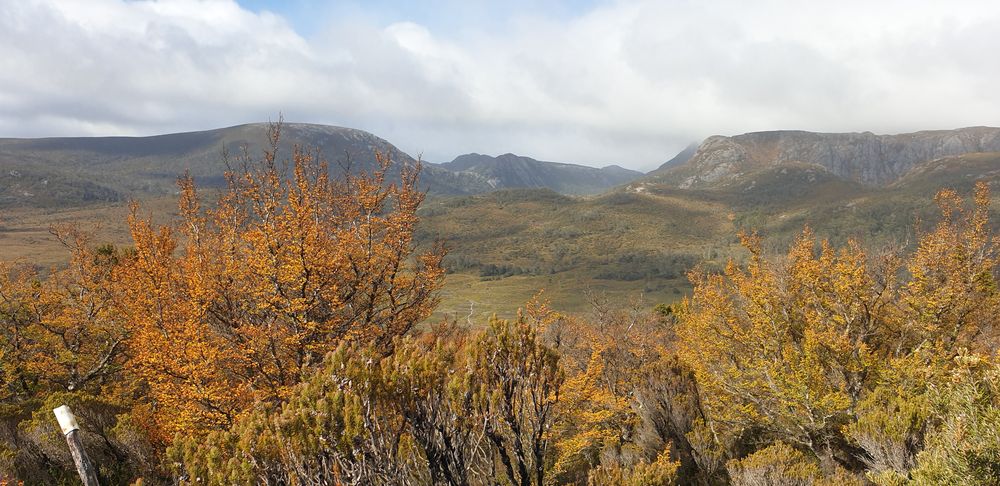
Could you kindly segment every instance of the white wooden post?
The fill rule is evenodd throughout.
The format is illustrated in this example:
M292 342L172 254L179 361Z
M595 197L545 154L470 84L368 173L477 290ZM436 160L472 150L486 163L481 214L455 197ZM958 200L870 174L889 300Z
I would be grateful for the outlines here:
M80 436L79 427L75 417L68 406L63 405L53 410L62 431L68 444L73 459L84 486L99 486L96 471L85 452Z

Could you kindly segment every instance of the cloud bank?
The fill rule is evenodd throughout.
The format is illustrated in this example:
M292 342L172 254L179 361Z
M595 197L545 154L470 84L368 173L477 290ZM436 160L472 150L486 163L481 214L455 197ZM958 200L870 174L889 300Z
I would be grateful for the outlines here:
M446 23L397 18L390 21L363 9L318 12L307 34L294 19L264 10L251 11L230 0L121 1L117 0L62 1L0 0L0 136L141 135L211 128L274 118L282 111L287 120L335 124L369 130L412 154L443 162L463 152L513 152L548 160L651 169L693 141L712 135L776 129L894 132L979 125L1000 125L1000 61L1000 3L991 1L915 2L675 1L623 1L598 4L556 15L527 8L492 16L488 2L433 2Z

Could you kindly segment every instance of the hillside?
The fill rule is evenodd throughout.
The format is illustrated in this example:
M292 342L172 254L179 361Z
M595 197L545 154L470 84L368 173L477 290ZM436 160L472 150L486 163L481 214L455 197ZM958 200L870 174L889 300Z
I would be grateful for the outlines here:
M690 144L684 149L669 160L658 167L653 173L663 172L674 167L687 163L696 153L700 145L701 144L696 142Z
M642 177L643 173L616 166L595 168L572 164L546 162L508 153L495 157L473 153L459 156L451 162L445 163L439 166L457 173L478 175L486 179L490 186L496 188L548 188L563 194L595 194Z
M92 137L25 139L0 139L0 165L18 187L6 186L0 196L0 203L9 206L28 206L49 207L70 206L97 200L121 200L132 197L152 197L175 192L175 179L187 169L202 185L217 186L222 185L225 166L222 153L239 154L245 148L255 156L268 145L266 124L248 124L223 129L145 137ZM375 166L375 151L389 154L397 165L414 163L413 159L384 140L364 131L333 126L287 123L282 126L282 143L278 150L288 156L294 145L315 148L330 161L332 172L348 165L352 170L367 170ZM441 194L476 193L490 189L482 179L470 174L458 174L428 166L422 181L426 188ZM58 181L62 190L46 189L42 182ZM8 168L17 170L21 175L13 176Z
M256 157L267 145L267 125L258 123L204 131L144 137L82 137L26 139L0 139L0 207L68 208L88 204L161 196L174 193L176 177L188 170L201 185L220 186L226 169L222 153L239 154L245 148ZM424 164L420 185L434 195L478 194L508 187L547 187L564 193L595 193L639 177L641 173L616 167L598 169L511 156L498 158L486 166L452 168L447 164ZM394 161L394 174L401 166L416 163L414 159L385 140L370 133L355 129L315 124L285 123L282 127L282 143L278 150L288 157L294 145L316 149L329 161L334 174L346 167L352 170L371 170L375 165L375 152L387 153Z
M749 133L731 137L715 136L706 139L687 162L665 165L650 174L659 182L683 188L717 187L735 183L748 174L759 170L794 162L816 165L841 178L867 185L883 186L898 180L916 166L924 162L944 157L975 153L1000 151L1000 128L975 127L953 130L926 131L894 135L876 135L869 132L859 133L817 133L801 131L777 131Z
M740 230L761 232L767 251L780 252L808 225L821 237L840 244L853 237L871 249L912 244L918 231L926 231L939 217L933 201L934 192L948 186L967 196L978 179L1000 185L1000 152L945 157L918 163L903 177L888 186L870 186L842 178L815 164L790 162L749 172L732 184L711 188L680 188L647 178L596 197L572 198L541 190L502 191L488 195L450 198L429 202L422 211L423 225L417 235L425 241L442 236L449 244L450 254L445 263L451 271L442 310L463 317L473 301L477 311L502 311L502 306L489 303L527 298L535 289L544 288L548 297L567 310L587 309L587 289L620 297L643 293L648 302L672 302L690 289L684 273L698 263L718 268L729 257L743 258L735 236Z
M568 310L587 309L587 292L606 293L624 299L643 294L649 303L675 301L690 287L685 272L698 262L717 263L735 247L735 229L726 217L728 207L706 199L647 194L618 190L600 196L583 198L562 196L546 189L504 190L479 196L445 198L428 202L420 213L422 220L416 236L423 242L444 239L450 252L444 261L450 273L440 312L466 315L471 301L481 313L507 312L502 303L526 300L542 288L550 300Z

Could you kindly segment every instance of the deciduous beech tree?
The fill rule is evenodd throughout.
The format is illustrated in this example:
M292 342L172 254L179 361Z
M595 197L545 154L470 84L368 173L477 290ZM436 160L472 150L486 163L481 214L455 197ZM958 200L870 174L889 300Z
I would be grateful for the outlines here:
M29 306L38 324L30 334L35 348L29 363L29 371L52 388L68 391L86 390L95 393L109 383L110 378L119 371L127 356L127 337L126 326L114 307L113 287L115 267L120 257L118 250L110 245L95 247L88 234L73 226L57 226L51 231L71 253L70 264L65 268L53 271L44 281L35 286L37 291Z
M10 396L32 394L38 389L72 391L87 389L97 391L121 365L125 356L126 333L124 325L113 307L112 290L112 275L118 256L112 247L92 248L87 234L72 226L53 227L53 233L71 252L71 262L66 268L55 269L43 280L30 265L12 266L0 262L0 315L3 340L1 348L7 384L5 390Z
M935 413L927 406L931 391L954 364L953 358L968 349L993 353L996 348L994 331L999 310L997 284L997 240L991 235L988 216L990 198L987 184L978 183L971 210L954 191L944 190L935 197L943 217L933 230L920 236L916 251L905 262L891 254L870 256L852 241L838 251L806 229L782 260L764 258L757 235L741 235L751 258L744 269L731 260L722 274L692 273L694 294L682 304L677 332L681 357L695 372L715 445L725 441L763 443L781 441L819 459L826 473L836 472L838 466L905 476L921 446L928 422Z
M122 278L122 306L132 330L135 353L131 363L149 386L156 419L167 438L175 433L226 427L254 404L286 398L305 370L320 363L324 356L345 341L365 342L388 354L394 339L428 316L436 303L435 292L441 284L443 251L439 248L414 256L413 234L417 209L424 197L415 184L419 167L403 167L399 181L386 180L391 162L380 154L375 172L348 173L334 179L317 155L296 147L287 163L278 163L279 124L270 129L270 147L258 163L244 153L227 175L228 186L215 206L204 209L191 176L180 178L180 225L156 228L134 205L129 221L135 245L135 255L127 261Z
M941 190L934 198L941 210L941 219L932 231L922 235L916 251L906 264L911 278L907 283L902 301L907 316L901 334L905 338L901 346L905 349L921 345L933 347L937 357L947 360L956 355L961 348L973 347L977 350L993 351L997 346L997 318L1000 307L1000 292L997 287L998 267L1000 260L998 240L992 233L989 222L990 198L989 185L980 181L975 187L973 208L966 208L963 200L953 189Z
M635 300L626 308L617 308L601 297L592 294L591 301L593 311L588 318L557 316L547 327L548 340L557 344L561 365L566 371L567 377L563 387L560 409L561 417L555 424L553 431L556 459L552 469L556 482L576 484L588 481L588 474L601 463L606 464L601 481L609 480L613 471L670 459L659 456L675 456L669 450L672 438L660 436L653 422L660 411L657 405L640 397L662 379L670 379L661 373L658 364L664 352L669 326L655 314L650 312L641 300Z
M83 439L93 457L108 463L100 472L102 480L110 482L125 480L140 469L148 470L149 463L142 458L127 457L126 448L144 446L143 439L132 440L124 436L137 430L119 419L133 396L122 369L128 354L126 326L115 309L113 292L116 266L122 254L111 246L94 247L89 235L73 226L57 226L51 231L66 247L70 255L69 264L61 268L54 268L43 278L32 266L0 264L0 431L0 478L9 475L34 483L57 483L76 476L63 438L51 418L51 410L61 402L71 404L78 415L87 421Z
M769 434L808 449L819 455L830 456L842 426L849 422L854 406L875 375L886 350L880 347L887 320L892 319L893 284L874 272L860 248L853 243L839 252L823 242L817 254L815 239L807 229L793 246L785 262L776 263L763 258L757 236L743 235L743 243L752 256L746 271L731 261L722 275L693 274L694 294L681 308L680 353L694 370L704 392L712 398L702 400L714 419L737 428L762 428Z

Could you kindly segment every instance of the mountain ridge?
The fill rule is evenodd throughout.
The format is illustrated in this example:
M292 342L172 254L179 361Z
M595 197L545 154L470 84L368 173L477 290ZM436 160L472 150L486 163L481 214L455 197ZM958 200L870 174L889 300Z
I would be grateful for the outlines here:
M476 153L471 153L458 156L450 162L438 165L457 172L471 172L486 178L496 188L539 188L546 187L565 194L595 194L642 177L643 173L612 165L596 168L567 163L540 161L529 157L506 153L495 157Z
M759 169L791 162L813 163L842 178L871 186L886 186L901 178L920 163L944 157L976 153L1000 152L1000 128L980 126L948 130L932 130L890 135L877 135L871 132L825 133L791 130L753 132L732 136L712 136L703 141L689 160L673 165L665 164L649 174L652 179L681 188L714 187L735 183L744 175Z
M176 190L175 183L177 177L187 171L202 185L219 186L224 183L223 153L238 154L245 149L254 157L268 146L267 123L250 123L215 129L148 136L0 138L0 206L24 206L55 207L118 201L130 198L171 194ZM480 173L475 170L453 171L439 164L422 163L421 188L438 196L478 194L509 187L548 187L582 193L599 192L619 183L623 169L597 169L569 164L543 162L525 158L535 163L519 166L520 178L527 182L519 186L516 181L495 172ZM279 158L290 156L294 145L317 151L329 161L332 174L346 166L354 170L373 170L377 165L375 152L386 154L394 161L389 176L397 175L403 166L416 164L417 160L371 132L345 127L283 121ZM554 180L549 173L571 167L569 179L584 181L576 183ZM606 181L590 176L593 172L605 174ZM629 179L635 179L643 174L629 172Z

